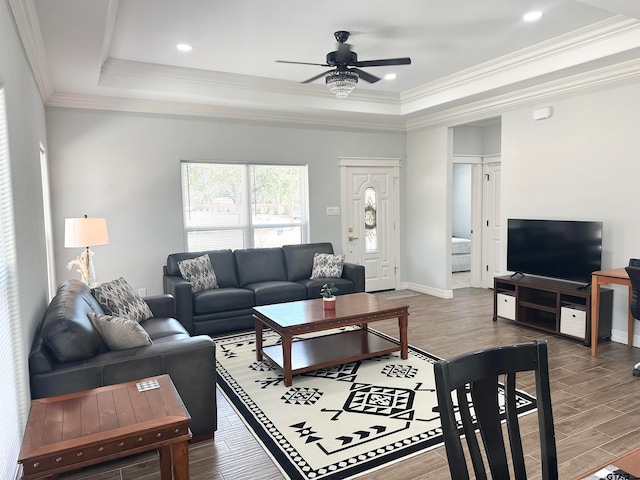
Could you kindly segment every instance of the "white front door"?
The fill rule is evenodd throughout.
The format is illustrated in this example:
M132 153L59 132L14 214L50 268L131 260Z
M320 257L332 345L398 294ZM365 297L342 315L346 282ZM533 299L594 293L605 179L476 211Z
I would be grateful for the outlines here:
M343 250L347 261L365 266L365 290L369 292L396 288L399 256L398 247L398 218L399 194L398 189L399 159L340 159L343 214L342 220Z
M483 165L484 186L483 191L483 226L482 243L483 247L481 277L481 283L484 288L493 288L493 277L503 274L499 260L500 256L501 232L500 212L501 172L501 166L500 162L491 162Z

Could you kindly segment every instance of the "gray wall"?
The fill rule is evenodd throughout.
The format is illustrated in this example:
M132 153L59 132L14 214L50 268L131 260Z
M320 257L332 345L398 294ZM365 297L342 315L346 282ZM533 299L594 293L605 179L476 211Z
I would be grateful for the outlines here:
M64 218L84 215L107 218L111 245L94 248L94 261L99 282L123 276L136 290L145 287L149 295L162 293L162 267L169 253L184 251L180 166L180 160L198 160L308 164L310 208L310 241L331 241L338 252L342 245L340 216L326 216L326 206L340 206L340 182L338 162L340 157L405 157L405 134L244 122L199 118L48 108L47 115L53 206L54 235L56 240L56 268L58 281L79 275L66 269L67 262L79 255L79 250L63 248Z

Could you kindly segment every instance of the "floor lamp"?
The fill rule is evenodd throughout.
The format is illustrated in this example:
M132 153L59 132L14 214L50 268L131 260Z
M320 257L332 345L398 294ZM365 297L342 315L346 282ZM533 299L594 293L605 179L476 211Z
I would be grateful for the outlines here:
M82 281L89 286L95 286L96 282L95 270L92 259L94 254L89 247L105 245L109 244L108 232L105 218L88 218L86 215L82 218L69 218L65 219L65 248L85 248L81 255L74 260L70 261L66 268L70 270L75 265L82 278Z

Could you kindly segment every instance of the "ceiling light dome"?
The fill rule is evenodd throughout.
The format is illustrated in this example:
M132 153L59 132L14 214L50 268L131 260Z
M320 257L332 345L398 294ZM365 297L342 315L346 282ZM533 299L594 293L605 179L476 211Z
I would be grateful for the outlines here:
M347 70L345 71L337 71L331 72L326 75L326 83L331 92L335 94L337 98L346 98L355 88L358 82L359 77L357 73Z
M540 11L530 11L523 16L523 19L528 22L533 22L539 20L543 15L544 14Z

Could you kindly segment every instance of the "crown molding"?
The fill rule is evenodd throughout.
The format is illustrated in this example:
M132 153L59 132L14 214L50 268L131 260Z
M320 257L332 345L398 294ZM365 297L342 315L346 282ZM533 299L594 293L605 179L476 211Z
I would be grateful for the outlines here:
M101 72L100 85L107 87L128 78L151 79L155 82L176 82L188 85L200 85L213 89L217 88L221 89L252 90L260 93L294 95L327 100L327 87L319 85L304 85L298 82L254 76L163 65L110 58L105 63ZM356 100L383 105L399 106L400 100L400 94L391 92L380 92L356 88L349 96L349 100Z
M45 104L54 91L54 87L52 78L41 33L38 16L36 10L34 0L8 0L20 37L42 99Z
M453 91L459 91L461 95L470 95L487 89L514 83L531 77L532 70L536 70L536 76L600 58L605 56L640 47L640 21L618 15L611 18L548 40L508 55L503 56L443 78L439 80L401 93L401 102L403 106L403 113L409 113L413 103L415 111L438 104L438 98L445 97L451 99ZM585 52L589 47L594 47L597 42L597 47Z
M541 65L548 69L558 70L640 46L640 21L622 16L617 16L471 68L429 84L397 94L358 89L351 93L348 101L328 98L325 85L303 85L290 81L126 61L107 57L120 0L109 0L108 22L102 52L103 63L98 88L102 91L100 95L56 92L49 67L34 0L8 0L14 19L43 102L46 106L57 107L193 116L251 121L288 123L327 127L393 131L413 130L441 123L473 118L477 119L498 114L502 110L527 102L637 77L640 69L637 61L626 62L460 106L446 109L433 114L419 114L431 107L442 107L447 103L500 87L495 82L498 78L505 84L515 84L526 71L530 73ZM181 101L163 101L163 94L141 90L145 82L176 83L197 86L208 94L211 89L218 89L213 95L181 93ZM134 80L140 82L139 90L147 99L127 98L119 94L119 84ZM231 106L230 91L248 108ZM216 96L227 101L227 106L208 104ZM250 98L264 93L270 103L261 103ZM311 107L312 112L306 113L301 109ZM298 111L284 111L292 106ZM533 76L545 74L544 69Z
M463 123L501 114L506 109L513 108L523 104L577 92L583 90L620 82L640 77L640 59L626 62L520 90L488 99L449 109L430 115L426 115L407 120L401 117L380 119L375 115L364 115L357 118L350 118L344 115L332 115L326 116L274 111L225 107L220 106L101 96L54 93L48 104L51 107L118 111L136 113L179 115L248 121L287 123L334 128L347 128L401 132L417 130L444 123Z
M640 60L633 60L575 75L535 86L522 89L515 92L496 96L492 98L445 110L436 114L423 116L406 121L407 131L417 130L444 123L466 123L471 120L480 119L490 116L498 115L507 109L528 103L578 92L584 90L635 79L640 77Z
M191 116L235 120L304 125L330 128L375 130L391 132L405 132L405 121L400 116L385 116L366 114L351 115L344 112L334 112L326 115L240 108L181 102L172 102L119 97L72 94L55 92L46 106L51 107L114 111L151 114Z
M114 34L119 6L119 0L109 0L109 4L105 29L105 35L103 40L103 44L100 64L102 69L102 67L109 57L109 52L110 52Z

